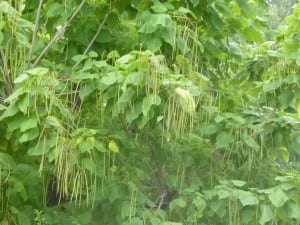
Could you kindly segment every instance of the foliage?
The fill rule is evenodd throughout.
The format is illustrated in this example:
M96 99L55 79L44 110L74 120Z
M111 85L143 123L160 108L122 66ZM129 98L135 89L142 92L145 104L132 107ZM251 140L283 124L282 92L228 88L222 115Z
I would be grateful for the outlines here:
M0 1L0 128L1 132L0 141L0 199L1 205L0 224L87 224L149 224L153 225L208 224L216 225L223 224L300 224L299 173L299 65L297 34L299 3L287 21L288 29L282 30L275 41L264 41L269 30L263 13L268 5L261 1L202 0L174 1L143 0L87 1L83 0L41 1Z

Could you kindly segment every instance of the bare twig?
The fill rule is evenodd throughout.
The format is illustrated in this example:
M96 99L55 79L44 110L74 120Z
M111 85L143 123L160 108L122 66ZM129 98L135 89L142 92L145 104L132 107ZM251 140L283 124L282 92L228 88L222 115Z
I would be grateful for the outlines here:
M48 44L42 51L33 64L32 67L35 67L37 65L44 55L50 48L54 43L55 42L59 39L64 32L65 30L70 24L74 18L78 13L83 6L85 4L86 0L82 0L79 6L78 7L71 16L66 22L63 27L60 28L56 33L52 39Z
M33 53L36 43L36 39L39 26L39 21L42 7L43 3L43 0L40 0L38 8L36 17L35 22L34 30L32 38L31 48L29 54L28 60L27 69L30 69L31 60Z
M167 194L168 193L163 193L163 195L162 193L156 201L156 203L158 203L157 208L160 209L162 208L160 207L162 207L165 200L165 198ZM159 201L159 203L157 202Z

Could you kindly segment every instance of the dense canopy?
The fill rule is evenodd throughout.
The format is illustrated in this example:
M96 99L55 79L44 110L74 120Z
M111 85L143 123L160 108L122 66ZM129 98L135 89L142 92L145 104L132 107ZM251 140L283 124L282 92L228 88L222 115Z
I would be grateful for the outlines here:
M100 0L1 0L0 5L0 225L224 225L265 225L300 224L300 20L300 2L288 0Z

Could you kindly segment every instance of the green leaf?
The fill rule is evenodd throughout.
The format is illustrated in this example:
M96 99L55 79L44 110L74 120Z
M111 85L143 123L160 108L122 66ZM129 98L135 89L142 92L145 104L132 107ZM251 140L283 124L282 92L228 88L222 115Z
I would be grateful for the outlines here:
M171 25L172 20L170 16L171 15L165 14L155 14L150 18L149 23L153 24L155 26L160 25L164 27L169 26L170 23Z
M172 25L172 20L170 16L171 15L165 14L151 14L150 16L144 24L139 30L140 33L150 34L157 30L160 27L158 26L166 27L170 26L171 23Z
M214 124L204 124L200 127L200 131L202 135L206 135L209 136L214 134L218 132L218 126L217 126Z
M75 80L87 80L98 79L99 77L99 75L95 73L83 72L79 72L75 74L71 77Z
M28 119L21 122L20 127L20 131L23 132L32 128L36 127L37 125L38 120L37 119L36 117L32 117L28 118Z
M18 106L18 107L23 114L27 114L28 113L29 103L30 105L29 101L30 97L29 99L29 95L26 95L22 96L20 100L19 100L17 104Z
M237 187L241 187L245 185L246 185L247 182L240 180L230 180L233 184L233 185Z
M22 45L28 48L28 50L31 46L30 42L29 41L28 37L27 37L23 34L19 32L16 32L16 37L18 42Z
M277 89L281 86L283 81L278 79L279 80L273 80L271 81L265 85L264 84L263 90L264 88L264 92L268 92L273 91Z
M126 84L141 85L143 84L144 76L145 75L141 72L133 72L129 74L126 78Z
M94 174L96 171L96 165L92 158L88 157L83 158L81 159L81 163L84 169L85 169L91 173L92 174Z
M242 29L242 33L244 37L247 41L251 41L255 42L255 41L259 42L263 42L264 40L263 36L261 32L257 30L252 27L248 27L243 30Z
M2 32L0 30L0 45L1 45L4 39L4 36Z
M8 15L14 17L18 15L18 11L14 8L6 1L1 1L0 4L0 12L4 12L3 13Z
M19 139L19 142L22 143L23 143L34 140L39 137L40 133L39 134L39 130L36 126L35 128L29 130L23 133Z
M177 222L171 222L168 221L160 223L160 225L183 225L183 223Z
M79 94L80 99L83 101L97 89L97 85L96 82L92 82L90 83L89 83L85 85L83 85L80 87Z
M48 73L49 71L49 69L47 68L41 67L37 67L26 71L26 73L30 74L31 75L44 75Z
M278 187L274 189L268 196L273 205L278 208L283 206L289 199L289 198L283 190L279 187Z
M51 3L49 8L46 13L46 16L49 18L60 16L62 15L60 14L62 14L64 10L64 6L61 4L56 2L52 2L54 3Z
M161 36L164 41L172 46L175 42L175 34L174 30L172 26L169 26L163 29L161 29Z
M15 131L15 130L20 128L20 125L22 122L27 120L27 117L22 114L18 113L20 114L16 114L18 115L12 118L7 121L7 126L10 132L11 131Z
M113 140L112 139L109 143L108 147L110 151L114 152L115 153L119 153L119 148L115 141Z
M48 116L45 120L46 124L52 126L52 127L61 128L63 127L60 122L59 119L54 116Z
M223 1L215 1L215 5L216 9L224 15L229 16L231 16L232 12L232 10L228 7L228 3L226 3Z
M120 56L118 52L119 51L114 50L110 52L109 52L107 56L107 59L113 59L121 57Z
M12 105L9 105L2 115L0 117L0 121L8 117L11 117L18 113L19 111L18 107L14 104L10 104Z
M148 34L150 34L157 30L158 27L153 24L149 23L145 23L139 30L138 32Z
M8 108L4 105L0 104L0 111L7 109Z
M285 147L280 147L278 151L278 155L279 159L286 163L290 162L289 161L289 152L287 148Z
M226 199L224 200L213 201L210 203L210 207L212 211L213 211L218 218L223 219L225 218L225 216L228 212L228 200Z
M122 64L127 64L131 62L136 59L136 55L132 54L128 54L124 55L118 59L116 61L117 64L115 65Z
M56 141L57 139L55 135L54 135L47 139L44 136L44 138L40 140L39 141L36 145L29 148L27 152L29 156L40 156L44 154L49 152L51 148L55 147L56 145Z
M240 8L245 14L249 16L253 15L253 12L251 8L248 4L247 1L243 0L237 0L237 2Z
M98 53L94 51L89 51L88 56L92 58L94 58L98 57Z
M151 108L149 112L146 116L144 115L142 115L138 121L138 125L139 129L143 129L146 124L147 124L149 120L153 118L154 113L153 112Z
M288 218L299 220L300 220L300 209L299 205L298 205L294 203L289 203L287 206Z
M258 198L252 193L248 191L238 190L238 197L243 207L253 205L257 205L259 202Z
M219 148L224 148L229 147L229 145L233 143L235 139L234 138L232 135L226 132L222 132L218 134L216 138L216 146Z
M196 7L198 4L199 6L200 0L188 0L192 3L193 7Z
M134 120L137 119L142 112L142 102L140 101L138 101L134 103L133 108L128 109L126 112L126 120L129 124L130 123Z
M248 224L250 225L251 223L251 221L256 221L257 210L256 207L244 207L241 211L241 216L240 214L241 220L241 224Z
M274 214L271 207L269 205L263 204L260 207L260 214L259 223L262 225L266 224L266 223L271 221L273 218Z
M72 60L78 63L88 58L88 56L86 55L76 55L72 57Z
M197 17L192 11L187 8L183 7L179 7L178 12L179 13L184 15L187 14L191 15L194 19L197 19Z
M96 140L94 144L95 149L99 151L100 152L107 152L107 150L103 144L103 143L97 140Z
M14 81L15 84L21 83L25 80L28 79L29 75L28 77L28 74L24 73L21 73Z
M242 136L243 140L246 144L247 145L251 148L252 148L256 151L258 151L260 148L259 144L253 139L255 138L253 138L245 132L244 132Z
M12 156L6 153L0 152L0 163L1 169L2 169L6 167L8 167L6 168L10 170L13 169L15 166L15 162Z
M152 6L151 7L152 10L157 13L163 13L167 11L168 10L166 6L163 4L159 2L154 2L156 3Z
M146 96L143 100L142 109L142 113L146 116L151 108L153 104L154 105L159 105L161 102L161 100L159 96L152 94L148 96Z
M130 202L125 202L127 201L123 202L121 209L121 214L122 218L126 218L127 217L130 215L131 206Z
M206 202L202 197L198 196L197 197L193 199L192 203L197 209L197 213L201 213L202 215L202 213L206 207L207 203L206 205Z
M101 78L100 82L108 86L109 86L117 82L117 80L118 80L116 75L112 73L110 73L109 76L104 76L106 77Z
M13 101L19 99L19 95L20 96L28 91L24 89L26 87L22 86L18 88L4 101L7 102L12 103Z
M93 148L93 147L92 143L88 142L89 141L85 141L79 144L79 149L80 153L90 153L90 152Z
M117 103L119 104L126 103L127 106L130 102L135 93L135 90L134 89L130 87L131 88L127 88L125 92L123 92L119 98Z
M219 198L219 200L228 198L230 195L229 191L224 189L221 189L217 190L218 200Z
M162 42L160 37L154 36L152 37L148 37L145 42L149 50L152 50L150 51L155 52L159 50L162 45Z
M181 208L185 208L187 204L185 200L182 198L179 198L172 200L170 203L169 207L171 211L172 211L178 207Z

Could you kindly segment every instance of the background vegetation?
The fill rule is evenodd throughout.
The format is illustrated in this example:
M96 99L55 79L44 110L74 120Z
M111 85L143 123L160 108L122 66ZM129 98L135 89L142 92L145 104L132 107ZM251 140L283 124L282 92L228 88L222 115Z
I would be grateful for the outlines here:
M232 0L170 0L166 1L152 0L39 0L2 0L0 6L0 225L47 225L71 224L76 225L197 225L231 225L300 224L300 176L299 172L300 146L300 83L299 78L300 52L300 3L292 1Z

